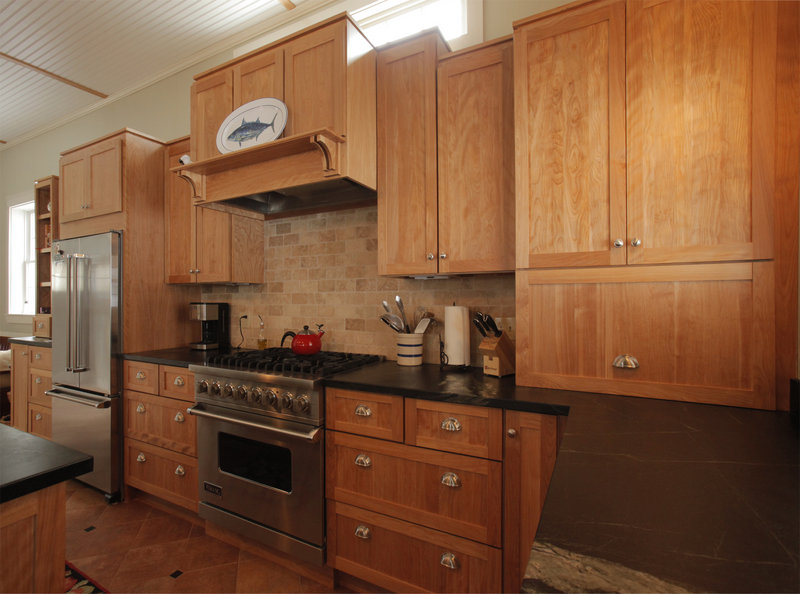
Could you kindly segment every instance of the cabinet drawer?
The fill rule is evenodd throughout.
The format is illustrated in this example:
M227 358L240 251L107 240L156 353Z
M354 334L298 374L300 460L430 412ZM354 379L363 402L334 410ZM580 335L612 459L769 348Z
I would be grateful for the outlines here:
M160 366L159 371L159 395L166 396L192 402L194 401L194 375L186 368L180 367Z
M46 395L45 392L51 389L52 385L51 374L49 371L42 371L35 369L31 369L29 373L29 378L28 401L35 404L49 408L51 407L51 397Z
M184 401L161 397L130 391L124 391L124 412L125 436L139 440L190 456L197 456L196 437L196 418L186 412L187 405Z
M46 370L50 371L52 368L52 351L50 348L42 347L30 347L30 367L33 368Z
M403 441L403 397L377 394L333 388L328 388L326 392L326 422L329 429L401 442Z
M125 480L126 484L197 512L198 491L197 459L126 437L125 442Z
M39 337L51 337L51 330L52 314L38 314L33 316L33 335Z
M123 388L154 394L158 394L158 365L154 364L127 360L123 362Z
M434 451L368 438L327 431L326 437L327 498L381 512L413 522L496 546L501 543L502 463L493 461Z
M328 564L337 569L393 591L403 592L416 591L445 592L501 592L501 550L369 511L336 502L328 502Z
M52 437L51 409L34 404L28 404L28 431L32 434L49 439Z
M406 433L405 440L406 444L498 460L502 460L502 411L498 409L445 403L407 398L405 402Z

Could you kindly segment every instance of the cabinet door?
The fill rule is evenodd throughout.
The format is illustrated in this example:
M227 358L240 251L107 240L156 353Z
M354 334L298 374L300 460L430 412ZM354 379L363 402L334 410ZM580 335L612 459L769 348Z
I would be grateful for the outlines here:
M505 271L514 269L514 164L512 42L508 42L452 58L440 64L438 71L438 239L439 271L443 273Z
M59 210L59 217L62 222L74 221L83 217L85 200L87 189L86 185L87 177L87 163L84 151L76 151L60 158L60 198L58 206ZM58 229L53 231L57 233Z
M122 185L123 149L123 142L121 137L115 137L100 142L88 148L86 157L87 167L87 183L88 193L85 217L93 217L122 211L123 189Z
M177 167L181 156L189 152L189 139L168 146L167 152L165 200L166 283L194 283L195 279L191 271L196 268L196 237L194 231L196 227L195 207L192 203L192 193L190 185L184 180L169 172L170 168Z
M593 4L526 24L515 31L514 43L516 132L517 268L611 265L625 264L624 244L626 212L625 145L625 7L622 1L599 5Z
M52 438L52 416L51 409L46 407L35 404L28 404L28 431L32 434L48 439Z
M252 283L259 284L264 282L264 238L265 232L263 219L237 215L231 215L231 243L230 247L231 253L231 281L239 283Z
M774 192L774 147L776 7L774 2L670 1L654 3L631 2L628 18L627 88L628 104L628 240L640 239L640 246L627 248L629 263L651 263L759 259L772 257L772 223L769 205Z
M378 166L378 274L435 274L438 270L437 195L436 70L441 44L438 33L429 33L379 52L377 68Z
M284 47L285 65L285 100L289 112L285 135L287 136L306 133L327 127L339 135L345 134L346 82L345 21L340 21L290 40Z
M561 388L759 408L774 408L774 343L773 266L771 262L534 271L519 274L517 292L518 331L517 358L517 380L520 385ZM635 368L614 366L616 358L628 355L636 359Z
M260 53L247 59L233 67L233 109L237 108L244 104L257 99L272 97L283 100L284 95L283 90L284 79L283 58L283 53L282 49L277 49Z
M217 210L196 206L195 210L197 227L196 226L197 242L197 282L203 283L220 282L229 282L231 278L231 215Z
M12 355L11 382L11 392L12 396L11 405L11 422L12 426L23 431L27 431L27 418L29 374L29 356L30 348L25 345L11 344Z
M220 72L209 75L193 83L191 90L191 156L194 161L200 161L220 154L216 145L216 138L218 130L224 120L233 110L233 69L227 69Z

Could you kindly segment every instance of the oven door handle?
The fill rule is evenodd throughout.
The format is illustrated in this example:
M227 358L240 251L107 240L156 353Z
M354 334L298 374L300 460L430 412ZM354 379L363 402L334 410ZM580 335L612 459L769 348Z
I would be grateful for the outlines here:
M196 406L187 408L187 412L192 415L228 422L253 428L264 430L306 440L310 442L317 442L321 437L322 427L317 427L307 433L286 429L264 424L209 412Z

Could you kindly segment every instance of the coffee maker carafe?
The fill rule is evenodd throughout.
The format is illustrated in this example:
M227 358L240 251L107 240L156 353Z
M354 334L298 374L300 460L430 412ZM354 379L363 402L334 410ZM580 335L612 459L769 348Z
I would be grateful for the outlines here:
M229 324L230 309L228 303L191 302L190 307L190 319L201 321L201 341L189 344L191 349L197 350L230 349Z

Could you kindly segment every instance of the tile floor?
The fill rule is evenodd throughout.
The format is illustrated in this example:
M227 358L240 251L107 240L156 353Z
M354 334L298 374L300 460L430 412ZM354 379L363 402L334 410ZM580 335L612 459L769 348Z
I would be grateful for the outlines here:
M326 587L269 561L206 535L203 527L135 500L111 505L106 504L101 493L76 481L70 481L67 486L66 545L67 560L112 593L133 592L204 592L227 593L250 592L331 592Z

